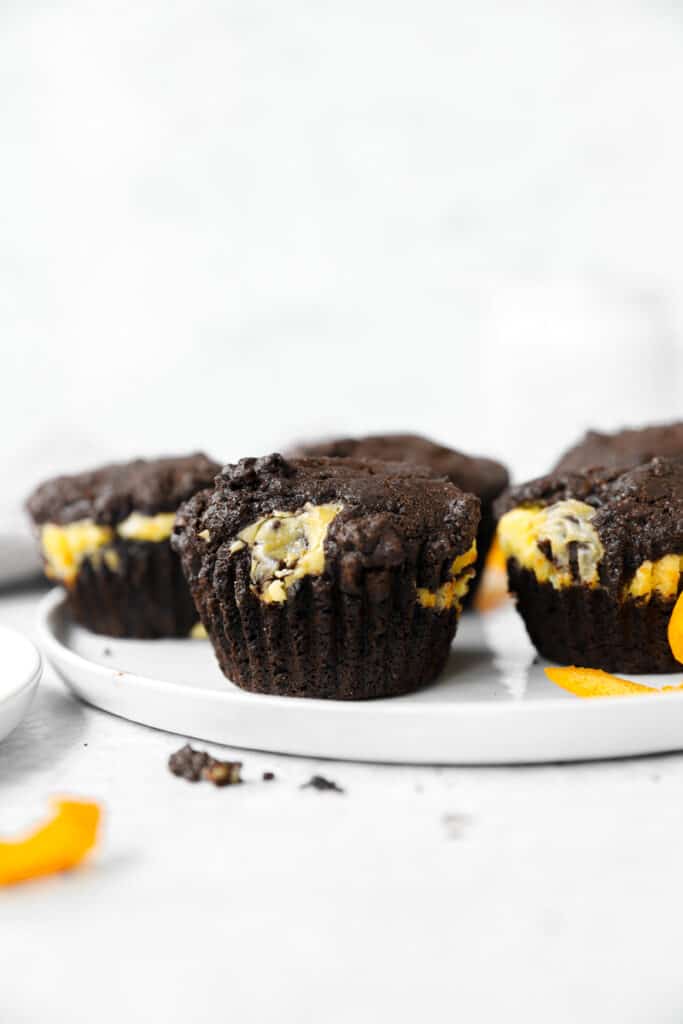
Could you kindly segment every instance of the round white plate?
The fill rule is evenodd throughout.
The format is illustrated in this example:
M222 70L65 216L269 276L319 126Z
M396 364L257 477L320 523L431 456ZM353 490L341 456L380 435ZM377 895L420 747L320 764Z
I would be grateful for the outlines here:
M40 639L47 657L68 686L81 698L99 708L131 720L190 737L240 747L307 756L381 762L444 764L513 763L593 759L683 749L683 693L583 700L563 692L546 678L512 605L484 615L468 614L462 619L446 670L437 682L410 696L377 701L343 702L255 695L242 691L221 676L208 641L186 639L149 641L117 640L93 634L71 623L61 591L53 591L42 600L39 616ZM672 676L639 676L639 680L658 687L672 682Z
M23 718L29 708L39 682L42 670L41 656L35 646L21 634L7 627L0 626L0 741L10 734Z

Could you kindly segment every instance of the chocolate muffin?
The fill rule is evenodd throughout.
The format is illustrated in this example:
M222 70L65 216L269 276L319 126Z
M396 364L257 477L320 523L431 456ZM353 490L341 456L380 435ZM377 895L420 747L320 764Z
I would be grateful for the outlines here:
M221 467L201 453L185 456L107 465L93 471L51 479L38 487L26 504L38 532L47 576L65 585L74 619L95 632L118 637L150 638L187 635L198 619L178 558L169 543L177 506L211 482Z
M657 458L633 468L594 469L579 473L556 473L515 488L501 500L498 538L506 558L510 585L531 640L542 655L559 663L631 673L681 671L668 645L667 625L681 587L683 560L683 464L677 460Z
M336 457L370 458L422 465L447 478L461 490L475 494L481 501L481 515L477 538L476 575L468 593L466 605L470 604L481 577L481 572L495 532L495 520L493 512L493 502L508 485L508 472L502 464L488 458L467 455L414 434L390 434L355 438L346 438L301 445L294 450L294 455L318 455Z
M627 428L612 434L588 431L580 441L563 455L552 472L569 472L599 466L624 468L646 462L657 456L674 458L683 457L683 422L657 425L637 429Z
M261 693L350 700L393 696L409 692L434 679L444 666L456 628L461 603L472 575L480 502L426 469L370 460L304 457L287 459L276 453L260 459L249 458L224 468L212 488L202 491L179 509L172 542L180 557L197 608L226 677L245 689Z

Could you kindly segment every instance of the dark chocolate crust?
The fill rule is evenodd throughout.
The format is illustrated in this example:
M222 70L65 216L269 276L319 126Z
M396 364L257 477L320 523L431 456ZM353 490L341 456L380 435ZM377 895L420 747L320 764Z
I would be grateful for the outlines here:
M550 583L539 583L533 573L521 567L512 559L508 564L510 587L517 597L517 604L532 643L545 658L560 664L602 669L609 672L638 673L680 672L681 666L674 658L668 644L667 629L674 602L654 595L648 601L628 599L620 602L608 590L577 585L557 590Z
M537 579L513 559L508 560L509 585L532 641L542 655L560 663L623 672L673 672L681 669L669 649L667 629L676 598L664 598L655 592L643 598L624 597L624 591L643 561L655 561L669 554L683 554L683 463L676 460L657 458L632 468L591 469L581 473L555 473L516 487L499 502L499 513L524 505L548 505L567 499L581 500L597 509L591 520L605 551L599 566L599 586L591 587L580 582L558 589Z
M188 456L166 457L154 459L138 459L130 462L105 465L95 470L53 478L40 485L30 496L27 503L29 513L36 524L51 522L61 525L83 519L90 519L101 525L113 525L126 519L134 510L148 515L175 511L180 504L199 490L210 485L221 466L200 452Z
M187 636L198 617L177 556L168 540L150 542L118 539L105 547L117 557L118 567L113 571L104 557L84 558L75 579L66 586L71 612L77 622L97 633L114 637L155 638L170 636ZM220 469L218 464L200 453L188 456L163 458L108 465L93 471L52 479L39 486L29 498L27 506L36 526L49 522L64 525L82 519L91 519L100 525L115 526L135 511L150 515L175 511L180 503L211 482Z
M75 620L93 632L109 636L148 639L167 637L186 637L199 619L178 558L168 541L155 543L119 540L109 548L118 555L119 567L113 572L103 559L83 561L74 582L67 587L70 609Z
M655 561L666 555L683 553L683 463L676 460L656 458L649 462L624 471L620 469L593 469L580 473L555 473L512 488L497 504L498 515L521 505L547 505L567 499L576 499L597 508L592 523L599 536L605 551L599 570L600 584L616 598L641 564L647 560Z
M628 428L611 434L589 430L583 438L562 455L555 466L553 472L575 471L598 466L624 468L648 461L657 456L674 458L683 457L683 421L640 428Z
M485 457L469 456L418 435L408 434L390 434L351 438L343 438L298 446L294 454L339 457L371 458L424 465L439 475L446 477L463 491L475 494L481 500L481 517L477 537L477 551L476 574L466 600L466 606L472 603L495 531L496 522L492 506L494 499L504 491L509 481L508 471L501 463Z
M483 505L494 500L508 484L508 472L502 464L486 457L469 456L418 435L408 434L389 434L352 438L342 438L297 446L292 455L367 458L391 462L406 462L427 467L438 475L446 477L460 489L478 496Z
M457 610L438 611L423 608L416 600L416 587L435 589L447 580L453 560L470 549L478 526L479 500L425 469L368 460L325 458L283 458L278 454L225 467L212 488L198 494L179 510L172 542L179 554L198 610L225 674L242 688L263 693L344 699L384 697L408 692L435 678L445 663L457 623ZM297 511L307 504L341 503L343 507L329 527L324 545L325 565L321 575L302 578L281 604L265 604L251 591L249 549L229 553L239 530L274 511ZM199 536L209 530L208 541Z

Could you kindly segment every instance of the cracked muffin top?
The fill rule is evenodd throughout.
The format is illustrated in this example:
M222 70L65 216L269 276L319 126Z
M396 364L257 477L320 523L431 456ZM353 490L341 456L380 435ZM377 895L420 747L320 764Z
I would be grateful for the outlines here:
M502 520L499 525L501 544L509 557L518 557L518 552L528 551L530 541L558 568L558 553L567 548L567 571L578 579L588 580L580 565L582 552L587 555L593 549L595 582L616 590L629 580L646 563L654 563L670 555L683 557L683 463L677 459L654 458L648 462L629 468L600 468L577 472L556 472L513 488L502 497L495 507ZM545 513L537 518L538 509Z
M366 459L315 457L286 458L275 453L259 459L249 458L224 468L211 488L199 493L179 509L172 543L197 574L209 561L217 574L242 547L259 550L270 577L289 573L287 558L293 548L308 558L317 536L329 571L342 562L350 575L364 569L392 568L406 561L419 562L427 586L448 573L448 562L472 548L479 519L479 500L425 467Z
M637 429L627 428L611 434L589 430L578 443L563 454L552 472L565 472L594 467L626 467L649 461L657 456L670 458L683 457L683 421Z
M200 489L209 485L220 470L220 465L201 452L190 455L152 459L137 459L131 462L109 464L94 470L72 475L58 476L43 483L32 493L27 502L27 508L35 524L53 523L66 524L87 519L102 525L114 525L128 518L132 513L155 514L162 512L175 512L176 508Z
M508 472L502 464L491 459L483 457L469 456L418 435L410 434L389 434L352 438L343 438L300 445L294 450L293 455L365 458L377 459L392 462L404 462L427 467L439 475L444 476L462 490L475 494L485 503L492 501L508 484Z

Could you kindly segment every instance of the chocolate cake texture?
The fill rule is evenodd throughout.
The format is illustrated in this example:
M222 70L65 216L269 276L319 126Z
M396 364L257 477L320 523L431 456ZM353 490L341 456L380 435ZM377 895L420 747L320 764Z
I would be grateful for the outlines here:
M681 670L670 650L667 637L668 622L682 585L683 553L683 463L673 459L656 458L633 467L589 469L583 472L557 472L512 489L498 502L500 544L507 560L510 587L530 636L540 653L556 662L623 672L668 672Z
M508 471L500 462L481 456L471 456L418 435L406 433L332 439L299 444L292 454L337 457L371 458L389 461L402 461L427 467L437 474L446 477L460 489L475 495L481 500L481 514L477 537L477 552L476 573L465 604L471 603L495 532L495 521L492 504L507 486L509 481Z
M641 428L627 428L614 433L604 433L591 430L561 457L554 468L555 472L575 471L593 467L624 468L649 461L656 456L674 458L683 457L683 421L668 424L654 425Z
M176 554L171 550L170 537L178 505L213 480L221 467L201 453L192 455L110 464L88 472L51 479L40 485L28 499L27 507L39 537L47 576L66 587L72 614L77 622L98 633L120 637L150 638L187 635L198 618Z
M178 512L172 542L179 555L198 610L225 675L241 687L259 693L358 700L403 694L433 680L444 666L473 569L479 500L423 467L365 459L318 457L285 458L275 454L257 459L250 458L225 467L212 486L185 503Z

